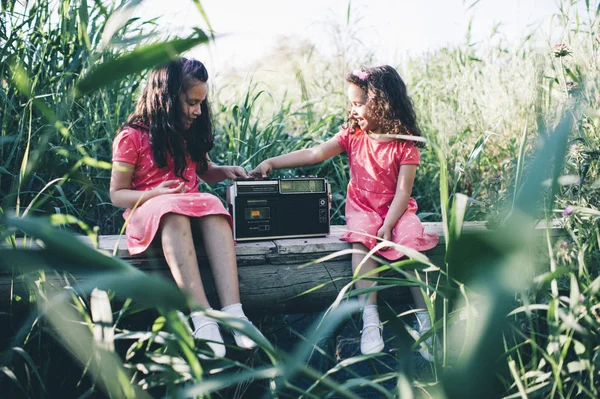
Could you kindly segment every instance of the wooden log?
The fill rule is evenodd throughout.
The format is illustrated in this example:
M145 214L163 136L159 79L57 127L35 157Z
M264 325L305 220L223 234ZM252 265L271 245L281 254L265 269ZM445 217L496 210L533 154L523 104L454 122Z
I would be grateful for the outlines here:
M332 226L330 235L325 237L237 243L235 247L237 256L241 298L245 308L252 313L308 313L325 309L333 302L342 287L351 280L351 263L349 254L304 266L307 263L342 250L351 249L351 244L339 240L339 236L345 231L345 226ZM112 236L99 236L99 250L108 254L115 254L145 272L172 278L159 248L152 248L142 255L129 256L124 237ZM443 265L445 250L445 244L441 223L424 223L425 231L440 235L440 241L438 246L425 253L433 263L439 266ZM13 295L23 295L23 284L18 280L14 280L12 274L4 273L0 275L0 302L6 302ZM217 304L214 282L202 247L198 245L197 249L203 282L211 303ZM412 301L407 288L395 288L382 291L380 297L388 302L407 304ZM481 222L466 222L463 228L464 232L486 231L485 224ZM559 228L550 225L553 235L558 234ZM27 246L36 247L35 240L27 240ZM92 245L88 237L80 237L85 243ZM85 281L85 275L78 275L77 280Z

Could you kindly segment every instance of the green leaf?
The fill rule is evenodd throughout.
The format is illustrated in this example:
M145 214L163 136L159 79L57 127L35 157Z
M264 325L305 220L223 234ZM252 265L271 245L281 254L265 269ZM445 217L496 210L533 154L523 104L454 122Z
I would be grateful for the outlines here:
M20 347L14 347L10 349L16 353L20 355L26 362L30 367L34 375L37 379L44 393L47 394L47 392L44 381L38 370L39 368L36 363L27 352Z
M0 367L0 373L2 373L13 382L14 385L17 386L24 395L23 397L27 397L27 392L21 384L16 376L12 370L5 366L1 366L3 367Z
M475 1L470 5L467 7L467 11L468 10L472 8L482 0L477 0Z
M346 16L346 25L350 26L351 10L351 1L348 1Z
M83 163L89 166L101 169L109 170L112 168L112 164L110 162L102 161L93 158L88 156L84 156L81 160Z
M129 264L117 258L112 258L101 253L95 250L78 240L73 234L58 230L54 228L49 224L41 220L32 218L9 218L6 219L6 225L20 229L29 236L36 237L42 241L45 249L45 255L51 260L60 261L80 268L89 272L98 272L117 271L128 272L136 274L141 272Z
M113 12L107 20L104 27L101 38L101 48L105 48L113 38L114 34L122 28L130 19L136 9L141 2L141 0L131 0L126 3Z
M527 134L528 120L526 119L525 123L521 137L518 154L517 161L517 165L515 173L515 177L513 199L512 207L514 210L514 202L517 198L518 190L520 185L524 167L526 146L527 144Z
M211 34L211 38L214 40L215 39L213 30L207 15L204 8L201 4L199 0L193 0L193 2L203 18L207 25L209 29Z
M555 130L550 134L547 137L528 171L527 177L519 191L515 203L515 208L520 210L530 217L536 217L538 212L537 208L542 197L541 183L549 177L553 183L552 186L552 192L549 198L554 198L559 174L561 173L565 154L567 141L573 121L569 112L561 121ZM512 219L517 222L520 216Z
M59 342L68 349L71 354L81 363L82 367L86 367L86 372L109 397L120 398L150 398L149 394L131 382L131 377L116 353L104 350L95 344L92 334L87 324L74 310L69 302L70 296L66 295L61 298L54 298L44 315L52 325L53 329L60 338ZM93 358L94 362L89 361Z
M524 268L533 263L531 257L531 249L534 225L533 221L539 213L545 193L540 184L544 179L551 177L554 188L562 168L567 140L572 124L572 115L568 112L554 131L547 135L545 141L524 176L527 176L515 202L515 212L507 219L507 223L498 230L486 233L464 234L454 243L451 256L447 260L455 278L469 287L472 292L480 293L481 310L478 324L469 343L469 351L463 355L459 362L444 376L444 386L447 396L451 398L476 397L491 397L501 389L497 378L498 368L490 366L490 359L499 358L504 350L502 338L503 328L506 322L506 314L510 312L514 295L530 286L531 282L524 276L532 275L534 271ZM548 312L548 320L557 320L552 298ZM558 335L555 327L550 327L550 335ZM577 328L576 323L571 323L570 327Z
M182 39L176 39L169 42L158 43L140 47L131 52L102 64L96 66L85 76L77 83L75 94L77 98L88 94L110 83L121 79L131 74L166 63L174 59L180 54L200 44L208 41L208 37L200 30L196 30L197 37Z
M464 168L469 168L475 161L482 151L486 143L490 136L490 134L485 135L487 136L481 136L477 141L469 157L467 164Z

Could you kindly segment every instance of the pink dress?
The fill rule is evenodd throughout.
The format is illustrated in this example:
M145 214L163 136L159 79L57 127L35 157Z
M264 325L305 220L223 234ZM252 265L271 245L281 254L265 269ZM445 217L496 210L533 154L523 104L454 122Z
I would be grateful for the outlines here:
M339 238L344 241L361 243L371 250L380 242L374 237L383 223L395 194L400 165L420 164L420 151L409 141L396 140L381 142L370 137L363 131L357 128L353 135L348 129L343 129L335 135L339 144L348 154L351 178L348 186L345 212L346 216L347 231ZM416 214L418 203L411 197L405 211L392 230L391 241L418 251L429 250L438 244L438 235L425 233L422 223ZM390 247L377 252L389 260L400 259L404 254Z
M225 215L229 218L229 223L232 223L230 215L223 205L220 199L211 194L201 193L198 189L199 178L196 173L197 164L188 158L186 168L183 174L188 181L184 183L187 190L183 193L160 195L149 200L133 210L128 209L124 212L123 216L126 221L126 236L129 253L133 255L138 254L146 250L155 237L162 216L168 213L173 213L196 217L218 214ZM159 170L155 163L150 143L150 135L148 130L127 127L118 133L113 143L113 162L125 162L135 165L131 189L143 191L150 190L158 186L162 182L168 180L183 180L174 174L173 160L167 156L168 166Z

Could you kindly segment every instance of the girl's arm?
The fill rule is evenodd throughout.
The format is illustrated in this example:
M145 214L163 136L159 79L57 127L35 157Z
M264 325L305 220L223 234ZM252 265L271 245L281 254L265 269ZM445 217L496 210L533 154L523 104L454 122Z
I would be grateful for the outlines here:
M201 179L207 183L211 184L219 182L228 179L246 178L248 177L244 168L239 166L220 166L213 163L207 155L208 161L208 170L201 175L199 175Z
M136 204L141 205L146 201L159 195L165 194L178 193L184 191L184 183L177 180L172 180L164 181L155 188L147 191L131 190L131 184L135 165L130 163L122 162L113 162L113 166L111 174L110 185L110 197L113 204L118 207L125 208L133 208Z
M316 164L330 158L343 152L343 148L338 143L337 138L333 137L322 144L308 149L303 149L275 157L270 158L262 162L253 170L248 174L252 177L261 178L266 178L271 171L276 169L291 168Z
M386 240L391 240L391 233L393 228L406 209L410 198L418 165L401 165L398 178L395 195L382 226L377 233L377 236Z

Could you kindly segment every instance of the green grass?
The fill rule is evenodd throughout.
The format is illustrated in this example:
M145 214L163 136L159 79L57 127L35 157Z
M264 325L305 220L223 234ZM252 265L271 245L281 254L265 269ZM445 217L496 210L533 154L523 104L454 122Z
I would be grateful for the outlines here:
M567 2L561 4L555 17L563 44L534 42L535 34L513 49L496 36L487 43L466 43L407 60L396 66L409 87L428 146L423 151L414 191L423 220L444 222L447 246L446 260L420 282L407 272L428 262L420 258L380 266L394 275L377 281L388 289L404 289L408 281L423 287L441 346L441 358L426 372L416 373L409 356L416 345L407 334L411 316L391 307L385 310L386 328L396 336L397 355L355 356L339 362L322 348L323 357L333 366L318 368L310 359L314 349L355 311L340 293L340 307L332 310L306 334L298 337L291 354L265 340L252 356L233 355L217 363L200 363L196 354L206 352L206 345L192 339L187 322L177 314L191 302L169 282L150 277L119 261L82 246L67 230L93 235L117 233L124 222L107 197L112 138L131 110L147 67L208 38L202 31L157 43L155 33L160 21L129 20L124 2L66 1L2 2L0 66L0 238L10 246L0 249L0 267L28 286L27 292L0 299L11 307L3 315L13 334L3 340L0 355L0 388L19 396L41 397L69 389L79 397L97 394L111 397L176 396L231 396L257 388L263 397L360 397L361 389L372 389L382 397L464 398L468 397L563 398L598 397L600 255L599 200L600 118L598 4L588 3L589 13L581 13ZM277 83L257 76L242 81L231 75L228 85L211 90L217 142L211 156L214 162L252 167L264 158L323 142L336 133L346 114L344 73L371 60L342 57L318 60L307 46L285 53L279 66L291 80ZM348 180L347 159L342 155L315 167L279 171L280 175L316 175L328 178L334 190L333 223L343 223L345 190ZM537 221L557 219L564 229L563 237L535 240L532 230ZM492 230L485 234L461 234L462 220L488 220ZM16 246L16 235L39 239L46 246L39 252ZM356 39L353 24L338 29L341 48ZM153 325L147 330L132 322L143 308L152 315ZM235 324L215 313L219 323L248 332L248 326ZM75 358L67 376L56 359ZM223 197L224 183L204 187ZM84 271L92 276L80 283L71 276ZM109 33L106 27L111 14L117 22ZM95 287L105 289L110 295L92 294ZM358 294L348 286L347 297Z

